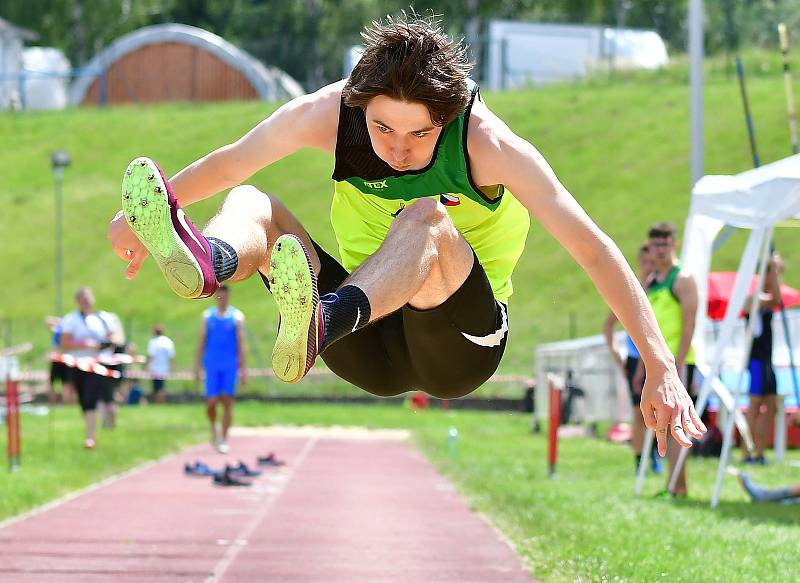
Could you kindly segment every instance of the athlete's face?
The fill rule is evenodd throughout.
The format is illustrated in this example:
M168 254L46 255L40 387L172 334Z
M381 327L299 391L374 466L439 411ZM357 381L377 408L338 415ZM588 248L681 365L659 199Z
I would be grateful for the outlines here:
M400 171L420 170L430 163L441 128L433 124L427 107L421 103L401 101L385 96L376 96L368 103L365 113L369 133L373 149L377 155L394 169Z
M215 295L217 306L220 311L226 310L229 304L229 291L224 289L219 289Z
M82 291L76 296L76 300L79 307L80 311L84 313L88 313L92 311L95 303L95 299L91 290L86 289Z
M649 249L656 268L662 267L666 263L671 262L674 255L675 247L675 240L671 237L662 238L660 237L654 237L649 239Z

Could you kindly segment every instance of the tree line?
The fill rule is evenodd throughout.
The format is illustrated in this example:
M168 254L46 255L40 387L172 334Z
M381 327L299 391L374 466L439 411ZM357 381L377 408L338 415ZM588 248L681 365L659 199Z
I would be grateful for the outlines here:
M310 90L340 78L345 48L359 43L359 31L372 20L397 11L402 4L386 0L3 0L0 4L0 17L17 26L36 32L40 37L36 44L61 48L75 67L79 67L120 36L147 25L176 22L200 27L218 35L249 52L265 63L283 69ZM489 21L496 18L548 22L576 23L654 29L663 37L672 51L686 50L688 0L423 0L412 3L418 14L432 10L441 15L447 32L467 39L476 58L480 58L483 38ZM707 31L706 45L709 53L735 48L741 45L773 47L777 44L776 25L783 20L800 37L800 0L705 0Z

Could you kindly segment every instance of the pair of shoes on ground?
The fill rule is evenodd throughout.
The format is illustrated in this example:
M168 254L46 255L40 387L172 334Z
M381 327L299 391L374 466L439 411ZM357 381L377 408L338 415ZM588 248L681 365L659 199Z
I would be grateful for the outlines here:
M225 469L221 473L214 475L213 484L220 486L250 486L251 482L242 480L239 478L248 477L255 477L261 475L261 471L248 468L241 460L237 466L226 465Z
M267 456L261 456L257 457L257 461L258 465L268 466L273 467L277 467L285 465L285 461L279 460L276 456L274 452L270 452Z
M156 163L141 156L130 163L123 178L122 189L122 201L123 213L128 224L156 262L171 289L182 298L203 298L211 296L219 286L215 271L211 244L186 216L179 204L170 184ZM303 378L312 366L318 354L323 332L317 280L307 250L296 235L287 234L278 238L273 246L268 280L280 314L280 323L272 358L273 370L278 377L286 382L297 382Z
M222 485L249 485L249 482L241 482L239 478L260 476L262 472L259 470L249 468L241 459L237 465L226 464L225 468L221 470L214 470L201 461L197 461L193 464L186 463L184 466L184 474L193 476L213 477L215 484Z

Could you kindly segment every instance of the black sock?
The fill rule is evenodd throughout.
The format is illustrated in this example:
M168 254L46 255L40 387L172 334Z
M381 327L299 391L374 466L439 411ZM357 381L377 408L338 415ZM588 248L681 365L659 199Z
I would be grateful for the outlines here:
M346 285L333 293L327 294L320 299L324 321L324 336L321 346L321 350L342 337L368 324L371 316L371 308L366 294L358 287L351 285Z
M212 261L215 274L219 284L233 276L238 266L238 257L236 251L227 243L219 239L212 237L205 237L210 245L212 252Z

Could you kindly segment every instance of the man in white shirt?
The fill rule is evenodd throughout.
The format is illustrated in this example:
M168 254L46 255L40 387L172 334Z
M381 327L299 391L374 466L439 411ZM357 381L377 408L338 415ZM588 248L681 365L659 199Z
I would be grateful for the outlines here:
M118 340L119 332L115 324L119 320L114 316L106 312L99 312L94 309L95 299L90 287L81 287L76 291L75 298L79 309L66 315L61 322L61 333L60 347L63 352L78 358L98 359L105 352L111 353L114 341ZM102 401L111 390L112 384L109 378L73 368L72 375L73 384L78 395L80 405L83 412L86 425L85 447L92 450L96 444L96 411L98 402Z
M163 326L159 324L154 327L153 331L154 337L149 341L147 349L148 359L148 369L151 375L153 392L152 394L154 402L165 403L165 382L171 370L175 355L175 349L173 341L163 333Z

